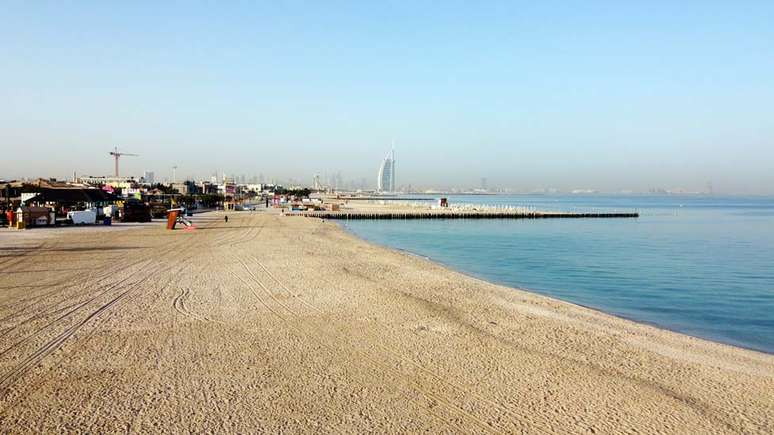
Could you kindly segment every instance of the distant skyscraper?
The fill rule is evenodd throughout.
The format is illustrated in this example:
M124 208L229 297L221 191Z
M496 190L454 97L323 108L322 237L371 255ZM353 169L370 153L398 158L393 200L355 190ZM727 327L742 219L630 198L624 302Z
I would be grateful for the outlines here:
M379 170L377 184L377 191L382 192L395 192L395 164L394 149L383 161Z
M154 172L150 171L145 171L143 175L143 179L145 183L152 184L150 185L155 184L155 176Z

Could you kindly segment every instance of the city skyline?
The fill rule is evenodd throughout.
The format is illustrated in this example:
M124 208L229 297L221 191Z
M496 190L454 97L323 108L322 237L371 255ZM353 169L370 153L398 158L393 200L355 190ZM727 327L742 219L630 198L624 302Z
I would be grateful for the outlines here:
M349 177L340 170L329 170L310 174L302 174L297 177L287 175L273 176L265 176L263 172L249 174L216 170L204 175L182 175L175 182L192 181L209 181L216 184L223 182L226 177L239 184L271 184L301 186L323 190L394 192L431 192L508 193L531 194L581 193L594 194L598 193L623 194L631 193L636 194L727 194L729 192L717 191L711 179L698 189L691 189L678 185L653 184L640 190L625 189L600 189L579 184L560 187L554 184L514 186L490 185L486 176L480 177L476 182L462 183L411 184L413 183L396 184L394 149L383 160L378 169L378 176L376 182L369 182L369 177ZM122 174L122 177L145 180L151 184L158 183L172 184L178 166L172 166L170 176L157 176L154 171L143 170L140 174ZM49 176L22 176L14 179L34 181L39 178L65 180L76 180L82 177L104 177L111 178L110 174L81 174L74 172L68 176L55 177ZM9 181L13 178L3 178L0 173L0 180ZM388 190L382 187L389 186Z
M773 4L758 1L741 5L689 1L680 3L628 4L605 2L570 2L564 5L503 3L434 5L406 3L321 5L192 5L184 9L171 5L66 5L43 3L6 5L0 29L5 54L0 61L3 104L0 108L0 178L108 175L114 172L111 149L140 155L121 159L121 172L138 176L150 170L158 180L177 178L207 178L214 170L237 174L263 173L269 179L297 179L309 184L314 173L340 172L351 180L367 179L374 188L374 167L393 138L401 145L400 186L479 186L482 177L492 186L521 191L545 189L647 192L653 189L704 191L710 182L715 193L774 194L774 112L769 102L774 100Z

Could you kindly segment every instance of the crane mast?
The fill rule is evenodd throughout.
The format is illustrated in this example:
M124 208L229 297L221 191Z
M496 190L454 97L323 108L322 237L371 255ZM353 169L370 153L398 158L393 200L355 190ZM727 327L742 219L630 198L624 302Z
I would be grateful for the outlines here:
M119 152L118 148L116 147L115 146L114 151L109 152L109 155L113 156L115 161L115 177L118 178L119 176L119 160L121 156L138 156L138 154L127 153L123 152Z

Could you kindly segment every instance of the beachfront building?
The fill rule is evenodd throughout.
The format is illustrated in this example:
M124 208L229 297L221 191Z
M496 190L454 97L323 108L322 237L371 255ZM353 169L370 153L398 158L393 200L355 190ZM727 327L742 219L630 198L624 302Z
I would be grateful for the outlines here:
M379 170L377 184L377 192L395 192L395 163L394 150L392 150L390 154L383 160Z

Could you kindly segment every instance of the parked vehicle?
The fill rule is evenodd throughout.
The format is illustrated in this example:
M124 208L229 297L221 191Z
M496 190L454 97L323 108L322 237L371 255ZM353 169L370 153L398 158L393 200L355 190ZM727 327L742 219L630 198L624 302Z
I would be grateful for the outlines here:
M97 214L94 210L83 210L81 211L72 211L68 212L67 216L70 221L74 224L96 224Z
M121 222L151 222L151 207L142 201L136 200L127 200L124 205L121 211Z

